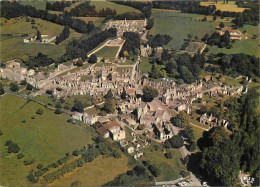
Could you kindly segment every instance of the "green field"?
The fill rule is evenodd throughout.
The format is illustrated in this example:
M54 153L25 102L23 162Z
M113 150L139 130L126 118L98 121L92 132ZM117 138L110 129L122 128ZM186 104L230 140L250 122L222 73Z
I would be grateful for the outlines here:
M26 22L26 18L19 18L17 19L11 19L6 23L2 20L0 21L4 24L1 27L0 33L4 35L0 35L1 49L1 61L7 61L14 58L21 58L25 59L29 56L38 54L40 52L54 58L60 57L62 55L66 52L66 45L69 41L69 40L73 38L78 38L82 36L82 34L76 32L70 28L70 39L66 40L58 45L45 44L31 43L24 43L23 41L24 37L21 37L21 34L36 34L37 30L39 29L42 34L60 34L64 27L56 24L39 19L35 18L36 24L33 25L38 28L36 29L32 28L31 22Z
M30 5L36 8L37 9L45 10L46 6L46 0L39 1L37 0L30 1L28 0L23 0L25 1L20 1L19 3L25 6L28 5Z
M235 43L232 43L232 47L233 46L231 49L221 48L217 47L219 46L208 46L210 54L211 53L216 54L220 53L231 54L243 53L256 56L257 57L259 57L260 56L259 51L259 40L248 39L248 40L235 41Z
M171 149L171 150L173 157L172 159L167 159L164 155L164 153L158 150L159 151L150 151L147 147L144 151L144 158L143 156L142 160L150 160L151 163L160 169L161 173L156 179L156 181L161 181L174 180L180 177L180 171L185 168L184 167L183 163L181 161L181 154L179 150L177 150Z
M136 9L129 6L120 5L112 2L107 1L91 0L90 5L94 5L95 6L97 11L107 8L115 9L117 14L122 14L126 12L140 12L140 11Z
M85 145L92 143L91 129L84 129L66 122L69 116L64 114L60 115L55 115L53 111L49 110L38 104L15 96L5 95L0 97L0 128L3 134L0 138L0 166L1 170L0 175L0 185L5 186L26 186L31 185L26 178L30 169L36 169L37 164L41 163L45 166L54 162L64 156L66 152L72 152L73 150L81 148ZM6 140L11 140L18 144L21 149L20 152L24 154L24 158L19 160L16 158L17 154L8 154L7 149L4 145ZM36 159L33 165L26 167L23 163L23 161L30 158ZM43 109L43 115L36 115L35 111L39 108ZM26 122L22 124L21 120L26 120ZM34 115L35 119L30 118Z
M146 57L142 57L141 59L141 63L139 64L139 68L142 72L147 73L147 72L151 72L152 66L152 65L153 64L149 63L149 59Z
M81 186L101 186L110 181L111 181L120 174L126 173L127 170L131 170L127 167L128 159L125 155L122 154L122 158L117 159L109 157L110 158L104 158L100 157L96 159L92 162L84 164L83 168L78 168L74 171L71 173L67 174L54 182L54 183L49 186L71 186L71 183L75 182L79 182L80 187Z
M171 36L173 38L167 46L173 49L180 49L184 42L184 39L187 39L187 35L190 33L193 39L197 36L201 39L205 34L209 34L209 35L215 31L215 27L220 24L218 23L220 22L209 22L197 21L197 19L201 18L201 15L184 13L172 12L156 10L152 10L152 18L154 18L154 25L152 29L151 29L149 33L150 35L163 34L167 34Z
M111 58L115 58L116 55L119 49L119 47L110 47L106 46L102 48L94 54L98 57Z

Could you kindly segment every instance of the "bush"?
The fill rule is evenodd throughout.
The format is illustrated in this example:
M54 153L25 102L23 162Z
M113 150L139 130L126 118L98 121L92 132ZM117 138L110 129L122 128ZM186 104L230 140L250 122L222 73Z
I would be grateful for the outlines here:
M23 123L24 123L27 121L25 120L20 121Z
M57 108L54 113L60 115L58 114L62 114L62 111L58 108Z
M41 115L43 114L43 110L42 109L38 109L36 112L36 114Z
M154 177L158 177L159 176L161 172L160 171L158 168L152 165L148 165L150 166L148 168Z
M11 140L7 140L5 144L5 146L9 146L12 142Z
M26 90L32 90L33 88L33 86L32 85L28 83L26 87Z
M17 159L21 159L25 156L21 153L20 153L17 155Z
M3 134L3 133L0 129L0 136L4 135Z
M17 84L12 82L11 81L9 89L13 92L18 92L19 88Z
M169 153L165 153L165 157L168 159L172 159L172 157L173 157L171 152L167 152Z
M37 169L42 169L43 165L42 164L38 164L37 167Z
M20 149L20 147L15 143L11 142L8 146L8 153L18 153Z
M32 117L31 115L31 119L35 119L35 118L34 114Z
M78 156L79 155L79 151L78 150L74 150L72 154L74 156Z
M34 159L27 159L29 160L24 160L24 165L29 166L27 165L32 165L34 163Z
M26 85L27 83L27 81L26 80L22 80L20 83L20 85Z
M183 146L184 145L184 141L182 137L178 135L173 136L172 138L168 139L168 140L172 147L173 148L177 149Z

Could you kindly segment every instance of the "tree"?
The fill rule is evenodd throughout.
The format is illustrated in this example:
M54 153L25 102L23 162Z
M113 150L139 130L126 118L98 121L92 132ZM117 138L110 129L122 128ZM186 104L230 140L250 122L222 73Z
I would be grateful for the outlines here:
M171 118L171 123L175 126L182 128L188 126L189 124L189 118L188 114L187 114L183 111L182 110L179 114L174 117Z
M148 168L154 177L158 177L159 176L161 172L160 171L157 167L153 165L149 165Z
M220 28L224 28L225 26L223 22L222 21L219 25Z
M0 95L3 95L5 93L4 88L0 86Z
M43 114L43 110L41 109L37 109L36 114L41 115Z
M142 97L144 102L149 102L153 101L154 98L158 96L158 92L157 89L154 88L149 86L144 86L142 92L143 90L143 95Z
M116 108L116 102L112 99L108 100L107 99L102 109L104 111L107 113L114 113L114 112Z
M62 110L61 112L60 108L57 108L54 113L60 115L58 114L62 114Z
M36 40L41 40L41 33L38 29L37 31L37 35Z
M194 134L194 132L192 128L191 127L191 126L186 125L183 131L181 131L182 136L188 139L189 142L190 140L190 142L195 139Z
M26 90L32 90L33 88L33 86L32 85L28 83L26 87Z
M104 97L106 100L109 100L113 99L113 94L111 88L106 94Z
M18 92L19 88L17 84L12 82L11 81L9 88L12 92Z
M72 106L72 111L76 111L81 113L84 112L84 106L81 101L76 100L76 103L75 101L73 108Z
M43 165L42 164L38 164L37 167L37 169L42 169Z
M88 63L93 64L95 64L97 61L97 56L94 54L92 54L89 59L88 62Z
M216 14L214 14L213 19L215 22L217 18Z
M20 153L17 155L17 159L21 159L25 156L21 153Z
M167 152L166 154L165 152L165 157L168 159L172 159L173 156L171 152Z
M20 149L20 147L15 143L11 142L8 146L8 153L18 153Z
M123 90L121 94L121 99L124 99L125 100L127 96L127 94L125 88L123 88Z
M173 137L167 140L171 144L172 148L178 149L179 148L183 146L184 145L184 141L182 137L178 135L174 135Z

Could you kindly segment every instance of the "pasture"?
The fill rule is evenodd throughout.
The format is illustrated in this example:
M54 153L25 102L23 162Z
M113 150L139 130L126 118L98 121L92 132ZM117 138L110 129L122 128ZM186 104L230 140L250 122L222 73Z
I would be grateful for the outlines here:
M122 14L126 12L134 12L139 13L140 11L136 9L129 6L121 5L111 2L107 1L91 0L90 5L94 5L95 6L97 11L104 9L102 8L107 9L105 8L115 9L117 14Z
M95 54L97 57L110 58L115 58L117 53L119 49L119 47L112 47L104 46L104 47L97 51Z
M40 52L49 56L53 58L57 58L65 54L66 50L66 44L73 38L78 38L82 36L82 34L78 33L71 29L70 30L70 38L62 42L58 45L47 44L31 43L24 43L23 40L25 38L20 35L27 34L36 34L38 29L42 34L50 34L52 33L57 35L60 34L64 27L44 20L34 18L35 21L34 28L31 22L26 22L26 18L15 18L17 19L12 18L5 23L5 20L2 19L1 22L3 24L0 31L1 35L0 34L1 50L1 61L7 61L14 58L20 58L24 59L28 58L28 56L32 55L36 55Z
M181 48L184 43L184 40L188 38L187 35L190 34L194 40L196 35L200 39L206 34L211 34L215 31L215 27L219 25L219 22L199 21L201 19L201 15L184 13L170 12L157 10L153 10L152 13L152 18L154 18L154 26L149 32L150 35L162 34L166 34L170 35L173 39L171 40L167 46L168 47L176 50Z
M0 166L1 170L0 175L1 186L26 186L31 185L26 178L26 177L31 169L36 169L37 164L48 165L61 158L68 152L72 152L73 150L82 148L85 145L92 143L91 128L81 128L67 122L69 116L65 114L57 115L52 111L34 102L14 96L9 95L5 95L0 97L0 128L3 134L0 138L1 143L0 146ZM20 152L25 155L23 159L17 159L17 154L11 154L7 153L7 148L3 145L7 140L11 140L17 143L21 149ZM27 159L34 159L35 163L30 166L25 166L23 161ZM43 114L38 116L35 112L39 108L43 110ZM31 119L31 116L35 116L35 119ZM24 123L20 122L23 120L27 121Z
M201 2L200 5L203 6L207 6L214 5L216 6L216 10L224 11L237 12L242 12L247 8L241 8L237 6L235 1L229 1L228 4L224 4L224 1L218 1L218 3L210 2Z
M111 181L120 174L126 173L127 170L131 170L127 167L128 159L125 155L121 154L122 156L121 158L117 159L111 157L105 158L99 157L93 161L89 163L84 164L83 168L79 168L75 169L72 173L67 174L54 182L49 186L70 186L74 182L78 182L80 186L101 186L110 181Z

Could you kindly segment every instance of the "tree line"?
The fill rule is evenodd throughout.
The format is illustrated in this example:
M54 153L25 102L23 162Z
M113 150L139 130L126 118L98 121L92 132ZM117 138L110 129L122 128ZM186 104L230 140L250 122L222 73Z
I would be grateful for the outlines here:
M96 47L107 39L112 37L116 37L117 35L117 29L113 28L110 29L106 30L105 30L92 36L87 39L79 40L74 40L70 42L67 46L66 51L66 53L69 59L79 58L79 57L83 59L87 59L87 53Z
M56 37L56 41L55 44L59 44L60 43L68 38L69 38L70 32L70 30L68 26L66 25L62 31L61 34L60 34Z
M105 17L111 15L115 15L117 14L115 9L108 8L104 9L104 8L98 11L97 11L95 6L93 5L92 7L89 3L91 2L89 1L82 3L77 6L74 9L73 7L69 13L70 15L78 17Z
M59 11L65 11L63 10L67 7L69 7L73 4L77 2L78 1L56 1L52 3L51 3L47 1L46 4L46 10Z
M29 5L24 6L17 2L0 2L1 8L2 8L0 13L1 17L8 19L23 16L28 16L41 19L64 26L67 25L72 29L76 30L77 32L84 33L88 33L94 29L95 27L92 21L89 21L87 24L85 21L78 19L73 18L66 12L63 14L58 15L54 14L50 14L47 10L37 10L36 8Z

